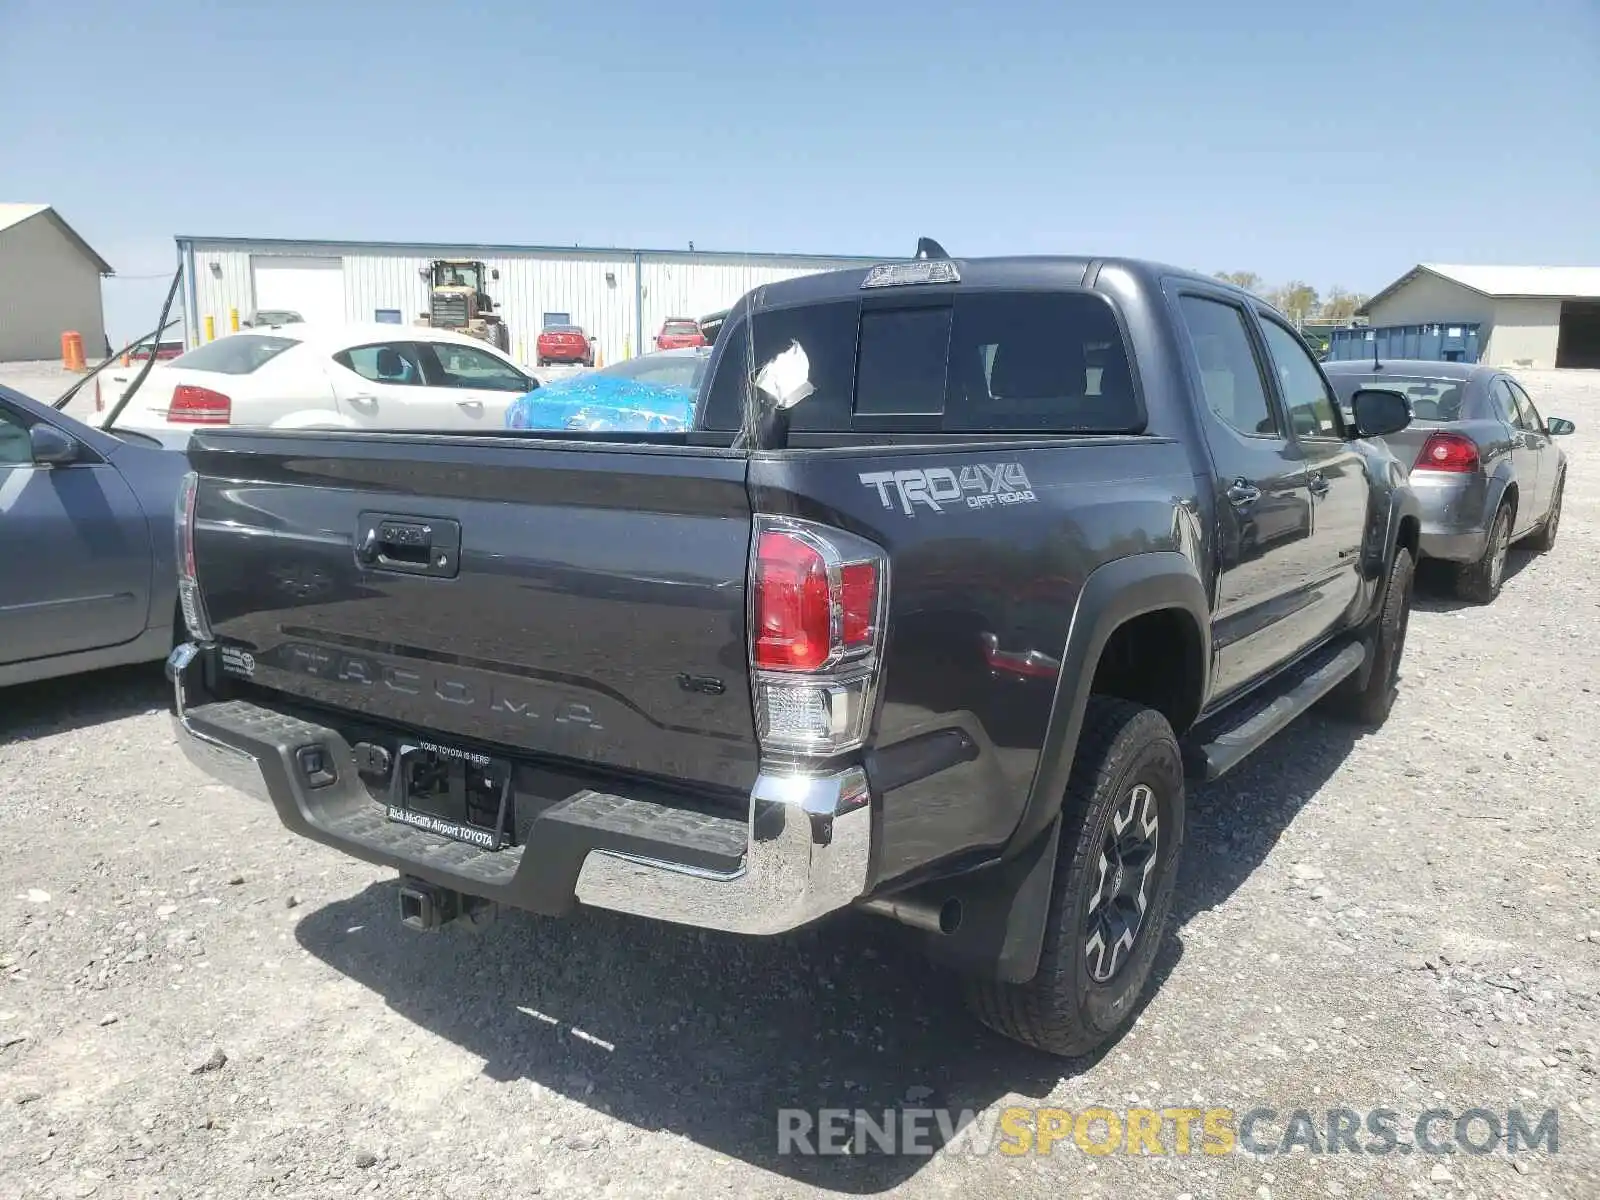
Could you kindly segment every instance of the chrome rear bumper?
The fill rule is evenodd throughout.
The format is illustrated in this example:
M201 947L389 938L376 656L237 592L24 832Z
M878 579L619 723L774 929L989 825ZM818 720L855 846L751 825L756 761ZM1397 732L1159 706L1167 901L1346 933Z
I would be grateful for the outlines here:
M423 830L388 822L349 768L336 786L311 790L287 767L299 745L321 744L333 763L352 764L350 745L334 730L238 702L210 703L198 683L202 649L189 642L174 649L166 664L175 695L174 730L183 753L205 775L274 806L285 827L353 855L467 894L538 912L563 912L572 902L700 928L759 935L792 930L858 899L866 891L871 853L871 806L868 779L860 766L820 775L763 771L749 793L744 856L736 869L718 873L671 860L670 846L649 857L608 848L606 829L595 827L590 844L580 822L565 821L548 845L540 835L547 818L536 819L524 844L497 851L480 850Z

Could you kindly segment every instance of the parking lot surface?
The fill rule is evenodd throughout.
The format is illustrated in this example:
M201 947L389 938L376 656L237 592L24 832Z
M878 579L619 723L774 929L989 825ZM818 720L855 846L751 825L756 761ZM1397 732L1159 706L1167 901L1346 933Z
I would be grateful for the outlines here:
M0 693L0 1196L770 1197L884 1193L920 1197L1600 1197L1600 839L1596 819L1600 716L1600 373L1522 373L1541 411L1577 421L1559 543L1548 556L1513 552L1502 597L1487 609L1460 605L1425 571L1393 716L1367 737L1310 715L1220 783L1192 790L1184 867L1152 998L1129 1034L1096 1061L1047 1060L984 1032L888 923L845 915L788 938L743 941L587 911L561 922L508 913L482 933L411 934L399 927L393 876L286 834L270 811L202 778L174 749L159 670L106 673ZM1189 1153L1093 1155L1066 1137L1048 1154L779 1154L779 1110L944 1108L992 1114L1011 1107L1272 1110L1254 1144L1272 1150L1294 1110L1395 1110L1400 1137L1391 1152ZM1557 1115L1558 1141L1534 1151L1429 1153L1410 1133L1418 1114L1430 1109Z

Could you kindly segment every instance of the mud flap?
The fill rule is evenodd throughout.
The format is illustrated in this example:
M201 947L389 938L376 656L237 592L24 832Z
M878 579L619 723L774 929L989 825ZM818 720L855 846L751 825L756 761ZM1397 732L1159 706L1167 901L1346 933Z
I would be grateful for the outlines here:
M1061 819L1059 815L1019 855L999 865L916 891L937 902L952 898L960 901L962 916L958 928L950 934L925 934L925 951L933 961L965 973L985 975L1007 983L1024 983L1037 972L1057 860Z

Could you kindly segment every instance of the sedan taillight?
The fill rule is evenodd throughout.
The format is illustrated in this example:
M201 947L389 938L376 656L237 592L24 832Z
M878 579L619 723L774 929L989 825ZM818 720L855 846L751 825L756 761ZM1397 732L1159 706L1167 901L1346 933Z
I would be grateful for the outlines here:
M225 425L231 423L231 398L225 394L201 386L180 384L175 387L167 414L168 420L177 423L208 424Z
M1470 472L1478 469L1480 461L1475 443L1469 438L1459 434L1444 432L1435 432L1428 437L1412 469L1427 469L1448 472Z

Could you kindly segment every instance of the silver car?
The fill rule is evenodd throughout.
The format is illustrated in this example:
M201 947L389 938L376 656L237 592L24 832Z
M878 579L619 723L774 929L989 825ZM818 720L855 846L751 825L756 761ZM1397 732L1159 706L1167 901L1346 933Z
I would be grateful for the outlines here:
M1398 458L1411 464L1410 483L1422 506L1421 556L1454 562L1457 595L1477 603L1490 603L1500 592L1508 546L1520 541L1541 552L1553 548L1560 518L1567 459L1555 438L1575 431L1573 421L1542 417L1524 387L1510 374L1488 366L1448 362L1347 360L1323 364L1343 406L1360 387L1402 391L1412 404L1413 421L1406 430L1385 439Z
M133 430L94 428L8 388L0 387L0 564L0 687L108 667L164 659L183 627L178 614L174 514L187 459Z

